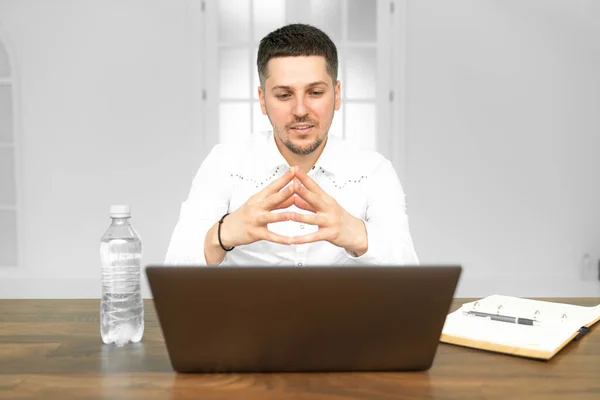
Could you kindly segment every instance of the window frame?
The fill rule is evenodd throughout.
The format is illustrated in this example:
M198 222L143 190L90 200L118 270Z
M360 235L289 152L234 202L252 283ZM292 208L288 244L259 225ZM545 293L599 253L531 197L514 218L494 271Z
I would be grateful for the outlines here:
M8 210L15 212L16 236L15 240L16 246L15 252L16 260L15 265L6 265L0 264L1 269L17 268L23 264L24 249L23 236L23 205L21 192L22 180L22 150L19 99L19 85L18 72L15 61L14 52L7 32L0 25L0 44L6 53L10 71L8 77L0 77L0 85L10 87L10 94L12 106L12 143L4 143L0 142L0 148L12 148L13 160L13 175L15 186L14 188L15 194L14 204L10 205L0 204L0 210Z

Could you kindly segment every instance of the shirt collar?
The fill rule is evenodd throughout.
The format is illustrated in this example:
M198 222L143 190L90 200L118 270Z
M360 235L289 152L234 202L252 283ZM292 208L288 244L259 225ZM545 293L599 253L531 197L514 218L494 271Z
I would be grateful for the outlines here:
M274 134L272 131L267 135L267 142L265 158L265 164L267 169L271 169L283 166L286 170L290 167L285 159L280 152L275 141Z
M323 151L315 164L315 169L321 168L326 171L335 174L340 171L340 164L344 158L343 157L344 155L340 147L340 139L328 133L328 137ZM285 159L280 152L275 141L274 134L271 132L268 136L267 154L265 156L265 166L269 169L271 169L282 166L286 169L290 167Z
M328 137L323 150L318 160L316 161L315 168L321 168L324 170L333 174L337 174L339 172L341 164L343 161L343 153L341 152L339 140L338 138L328 133Z

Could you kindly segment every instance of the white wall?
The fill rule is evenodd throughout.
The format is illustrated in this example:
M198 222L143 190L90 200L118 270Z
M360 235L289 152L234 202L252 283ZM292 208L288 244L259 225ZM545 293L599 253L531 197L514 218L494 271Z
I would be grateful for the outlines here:
M595 156L600 146L600 33L595 22L600 18L600 3L568 0L559 1L407 0L406 59L406 188L412 232L422 263L460 262L465 268L457 296L481 296L496 292L528 296L600 296L600 281L581 280L581 259L588 252L595 263L600 257L600 157ZM189 0L132 0L115 2L91 0L0 0L0 24L11 42L19 73L21 130L23 258L20 268L0 270L0 297L100 297L98 240L108 224L108 204L124 201L132 205L132 222L144 240L144 264L162 261L182 200L187 194L192 177L207 150L203 142L200 91L201 66L199 1Z
M200 49L199 2L184 0L140 0L134 1L57 0L1 1L0 6L0 24L11 42L19 75L22 161L21 179L23 259L21 267L0 269L0 297L100 297L99 239L109 223L109 204L126 202L132 206L132 223L143 239L143 263L162 262L171 233L177 219L181 200L186 196L192 177L205 154L202 142L199 92L197 88L201 76Z
M465 268L458 294L478 296L500 293L528 296L600 296L600 283L597 270L600 256L600 43L600 2L567 0L557 1L412 0L408 2L407 52L407 129L406 191L413 236L422 262L460 262ZM597 272L588 271L588 280L582 280L582 259L587 252Z

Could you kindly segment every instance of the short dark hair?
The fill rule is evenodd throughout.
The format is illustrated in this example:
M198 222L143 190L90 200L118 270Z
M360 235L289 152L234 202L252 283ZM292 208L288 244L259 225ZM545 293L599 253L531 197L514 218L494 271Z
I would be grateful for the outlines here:
M326 33L313 26L305 24L289 24L278 29L270 33L261 40L259 45L257 59L257 67L261 85L263 86L268 74L268 70L267 66L270 59L278 57L313 56L322 56L325 58L327 71L333 80L334 84L337 80L338 68L338 58L336 46Z

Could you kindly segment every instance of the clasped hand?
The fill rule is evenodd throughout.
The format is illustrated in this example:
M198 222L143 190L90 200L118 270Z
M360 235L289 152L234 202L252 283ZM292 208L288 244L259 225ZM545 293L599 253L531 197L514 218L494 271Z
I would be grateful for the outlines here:
M265 240L282 244L298 244L314 242L324 240L358 255L364 254L367 249L366 229L363 222L346 211L334 198L329 195L312 179L297 167L293 167L264 189L250 197L246 203L226 217L222 226L221 238L225 246L230 247L248 244L261 240ZM301 236L282 236L271 231L267 228L267 224L283 221L295 221L318 226L318 231ZM311 213L303 214L290 211L278 212L272 211L289 208L292 204Z

